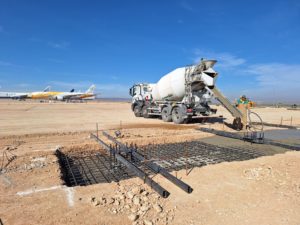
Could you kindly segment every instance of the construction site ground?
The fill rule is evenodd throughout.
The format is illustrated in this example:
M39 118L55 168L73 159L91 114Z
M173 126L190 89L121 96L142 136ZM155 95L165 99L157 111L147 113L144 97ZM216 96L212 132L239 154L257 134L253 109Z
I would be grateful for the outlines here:
M55 103L43 103L31 101L22 102L5 100L0 102L0 166L4 167L8 157L16 156L4 169L0 175L0 219L3 224L139 224L176 224L180 225L197 224L300 224L300 152L269 145L255 144L218 136L197 130L198 126L234 132L226 123L231 123L233 119L223 107L217 105L218 113L211 118L197 119L188 124L176 125L156 119L135 118L130 108L130 103L124 102ZM264 156L256 157L250 160L235 160L170 172L190 185L194 190L190 195L159 175L152 178L172 194L167 198L162 199L136 176L119 182L103 183L86 186L67 187L61 176L61 169L55 151L59 149L68 154L87 154L103 150L90 136L91 132L96 133L97 123L100 137L103 129L113 135L118 130L122 133L118 140L124 143L135 143L138 147L179 142L198 141L222 147L231 146L247 149L253 149ZM266 107L253 109L266 122L270 123L300 126L300 111L283 108L274 108ZM137 187L144 190L145 196L140 198L145 200L153 209L138 219L132 216L134 206L124 203L124 210L117 203L116 193L126 195ZM291 144L300 144L300 138L295 132L292 137L276 135L276 140ZM284 130L280 128L264 127L269 132ZM100 202L105 195L105 203ZM114 203L107 200L114 198Z

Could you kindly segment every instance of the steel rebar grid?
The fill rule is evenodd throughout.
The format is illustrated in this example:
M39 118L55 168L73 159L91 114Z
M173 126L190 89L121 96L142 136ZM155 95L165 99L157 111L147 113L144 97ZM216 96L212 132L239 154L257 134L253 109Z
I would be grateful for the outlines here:
M133 175L126 172L126 167L110 168L109 163L110 165L110 159L105 156L105 154L100 154L98 153L93 155L85 156L69 156L57 150L56 154L59 159L64 180L68 186L87 185L106 182L109 183L113 181L117 182L122 179L133 177Z
M147 161L144 156L143 156L139 153L133 148L129 148L124 144L118 141L114 138L104 131L103 130L102 134L108 138L108 139L112 141L119 146L120 146L120 149L124 151L126 154L130 154L136 159L141 162L144 162L146 166L154 172L157 173L159 173L174 184L183 190L188 193L190 193L193 191L192 187L187 184L181 180L180 180L168 172L167 170L160 166L150 161Z
M150 145L144 146L139 148L140 154L145 155L152 155L152 162L157 164L163 167L169 171L185 169L189 169L195 167L199 167L204 166L210 164L214 164L224 162L238 161L247 160L259 157L265 155L265 154L254 149L249 148L245 149L238 147L231 147L218 146L199 141L190 141L192 142L171 143L167 144L155 145ZM163 160L159 159L158 155L159 156L165 159ZM186 148L188 152L188 157L186 151L183 150Z

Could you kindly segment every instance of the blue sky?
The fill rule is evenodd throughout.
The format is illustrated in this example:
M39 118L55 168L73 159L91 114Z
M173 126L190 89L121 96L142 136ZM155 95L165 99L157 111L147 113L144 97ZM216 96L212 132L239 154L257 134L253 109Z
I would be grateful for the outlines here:
M128 88L135 82L156 82L163 75L178 67L197 62L201 57L218 59L215 69L220 73L217 84L224 94L233 99L245 93L255 101L279 101L300 102L300 2L296 0L270 1L197 1L187 0L169 1L147 0L107 1L55 1L28 1L0 0L0 91L26 91L41 90L49 84L53 90L66 90L70 89L85 90L92 83L97 84L97 92L101 92L103 97L128 97Z

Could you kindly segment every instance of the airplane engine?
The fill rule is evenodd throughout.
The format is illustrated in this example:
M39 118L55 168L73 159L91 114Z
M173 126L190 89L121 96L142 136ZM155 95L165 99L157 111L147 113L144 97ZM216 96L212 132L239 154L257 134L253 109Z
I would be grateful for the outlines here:
M59 95L55 97L56 100L63 101L64 99L64 97Z

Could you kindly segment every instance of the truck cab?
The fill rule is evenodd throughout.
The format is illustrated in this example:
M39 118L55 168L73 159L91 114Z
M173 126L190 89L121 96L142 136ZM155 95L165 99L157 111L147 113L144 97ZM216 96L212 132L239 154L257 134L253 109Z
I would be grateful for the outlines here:
M130 88L129 93L131 97L132 95L132 104L131 106L135 116L140 117L142 116L142 109L145 104L145 102L151 101L152 97L151 93L153 85L154 84L142 83L138 83L140 84L135 84Z

